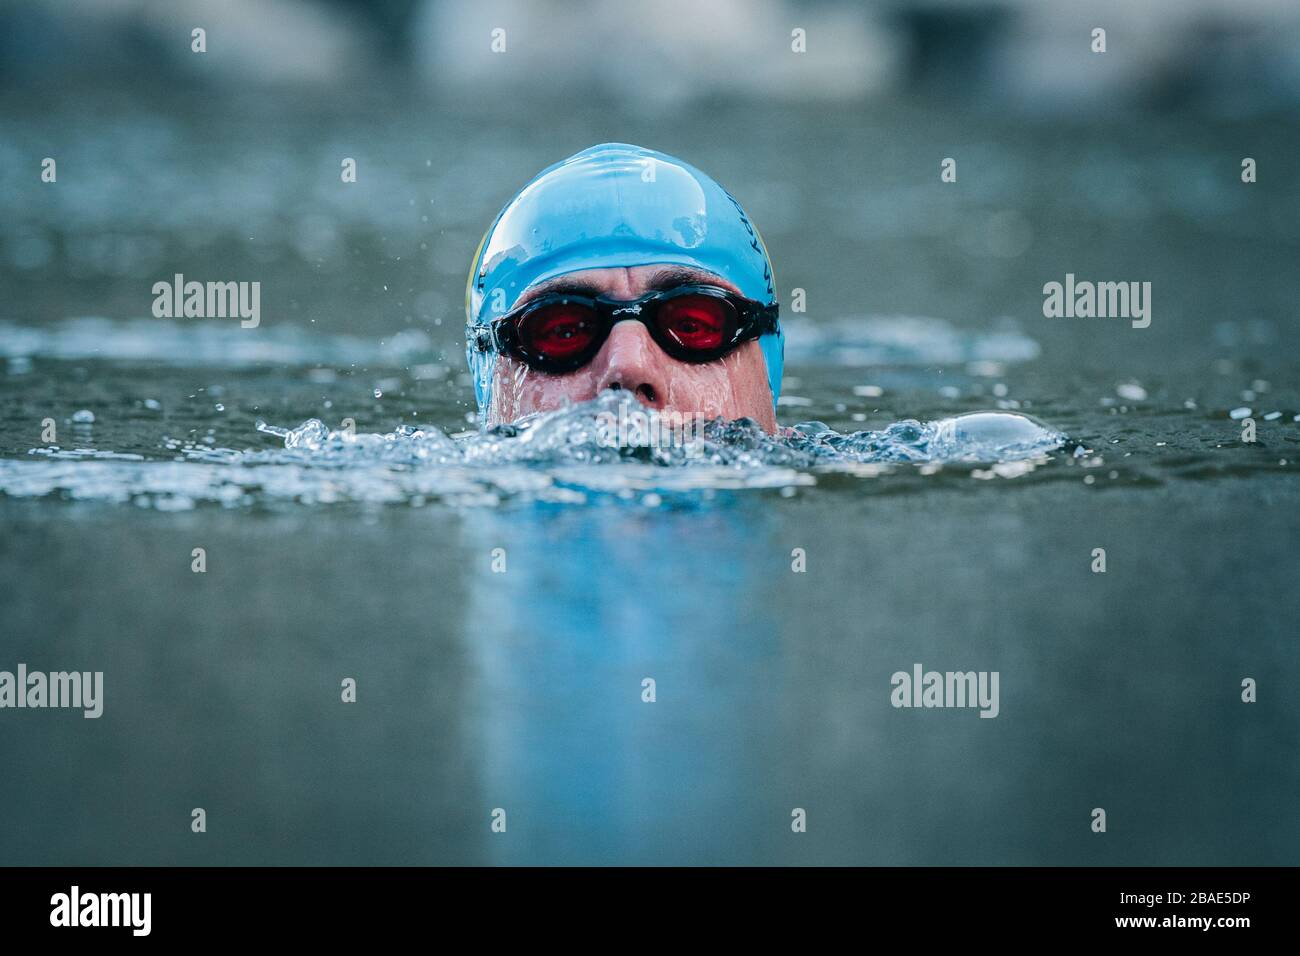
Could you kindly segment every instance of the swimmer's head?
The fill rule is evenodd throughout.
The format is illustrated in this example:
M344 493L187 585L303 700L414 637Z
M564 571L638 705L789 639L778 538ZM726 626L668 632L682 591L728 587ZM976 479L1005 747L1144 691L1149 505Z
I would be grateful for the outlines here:
M468 357L482 420L490 425L592 398L606 388L623 389L653 409L729 419L747 417L774 431L776 401L780 390L783 348L772 269L763 242L736 200L712 178L672 156L627 144L603 144L589 148L541 172L507 204L487 232L473 261L467 289Z

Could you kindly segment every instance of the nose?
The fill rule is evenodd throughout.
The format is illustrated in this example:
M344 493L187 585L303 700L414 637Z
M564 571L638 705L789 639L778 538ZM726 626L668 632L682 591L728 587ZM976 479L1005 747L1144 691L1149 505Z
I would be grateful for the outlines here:
M597 390L619 389L631 392L643 405L661 410L665 405L668 393L669 375L668 358L652 340L643 324L633 321L622 321L614 325L607 340L591 365L597 376Z

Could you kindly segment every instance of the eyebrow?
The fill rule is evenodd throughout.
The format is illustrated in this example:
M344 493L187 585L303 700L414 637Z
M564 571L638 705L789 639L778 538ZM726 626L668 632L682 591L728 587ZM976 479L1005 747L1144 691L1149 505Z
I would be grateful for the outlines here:
M704 270L685 267L669 267L657 271L650 277L645 286L647 292L668 290L683 285L713 285L739 294L737 289L729 282L714 274ZM546 294L567 294L597 298L605 291L593 282L579 280L563 275L545 281L525 291L518 300L517 306Z
M663 291L682 285L712 285L732 291L738 292L733 285L720 277L704 270L685 267L670 267L658 271L652 275L646 285L647 291Z
M568 276L558 276L528 289L520 296L517 305L547 294L568 294L592 297L598 297L603 291L597 284L587 281L575 280Z

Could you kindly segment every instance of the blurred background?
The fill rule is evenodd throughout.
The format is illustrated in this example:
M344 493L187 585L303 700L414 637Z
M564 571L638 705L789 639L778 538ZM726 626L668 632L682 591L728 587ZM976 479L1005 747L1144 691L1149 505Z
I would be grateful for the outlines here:
M467 263L491 217L534 172L596 141L631 141L679 155L714 175L745 203L772 250L782 299L804 287L812 320L865 312L939 316L959 324L1040 312L1042 282L1076 275L1155 281L1158 317L1146 336L1117 336L1063 321L1040 329L1048 346L1153 358L1179 352L1190 325L1221 338L1277 335L1265 310L1291 301L1288 287L1258 280L1295 262L1295 109L1300 100L1300 7L1286 0L1101 0L1094 2L679 0L640 6L577 0L228 0L28 0L0 4L0 289L0 318L38 323L83 314L120 319L148 316L151 282L172 276L261 280L264 322L386 333L414 326L457 351ZM1244 189L1239 178L1242 157L1258 160L1260 185ZM941 189L939 161L956 157L960 186ZM58 189L38 181L42 157L58 159ZM358 160L358 183L340 183L342 158ZM192 28L206 29L207 53L191 52ZM1107 53L1092 53L1092 28L1107 30ZM1191 304L1214 313L1213 323L1180 315ZM794 30L802 30L806 52L792 52ZM493 30L503 30L504 52L493 52Z

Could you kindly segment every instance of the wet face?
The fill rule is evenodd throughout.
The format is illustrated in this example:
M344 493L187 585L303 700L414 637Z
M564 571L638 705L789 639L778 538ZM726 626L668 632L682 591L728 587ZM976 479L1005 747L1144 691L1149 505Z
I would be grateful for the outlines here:
M765 361L757 340L748 340L715 362L693 363L676 360L662 351L640 321L617 321L596 357L578 370L556 375L529 368L525 363L505 355L497 356L489 418L489 424L509 422L531 413L559 408L567 402L588 401L607 388L623 390L648 407L661 411L731 420L750 417L769 432L775 432L776 424ZM553 291L626 300L686 284L708 284L739 294L737 287L712 273L659 265L578 270L528 289L518 304Z

